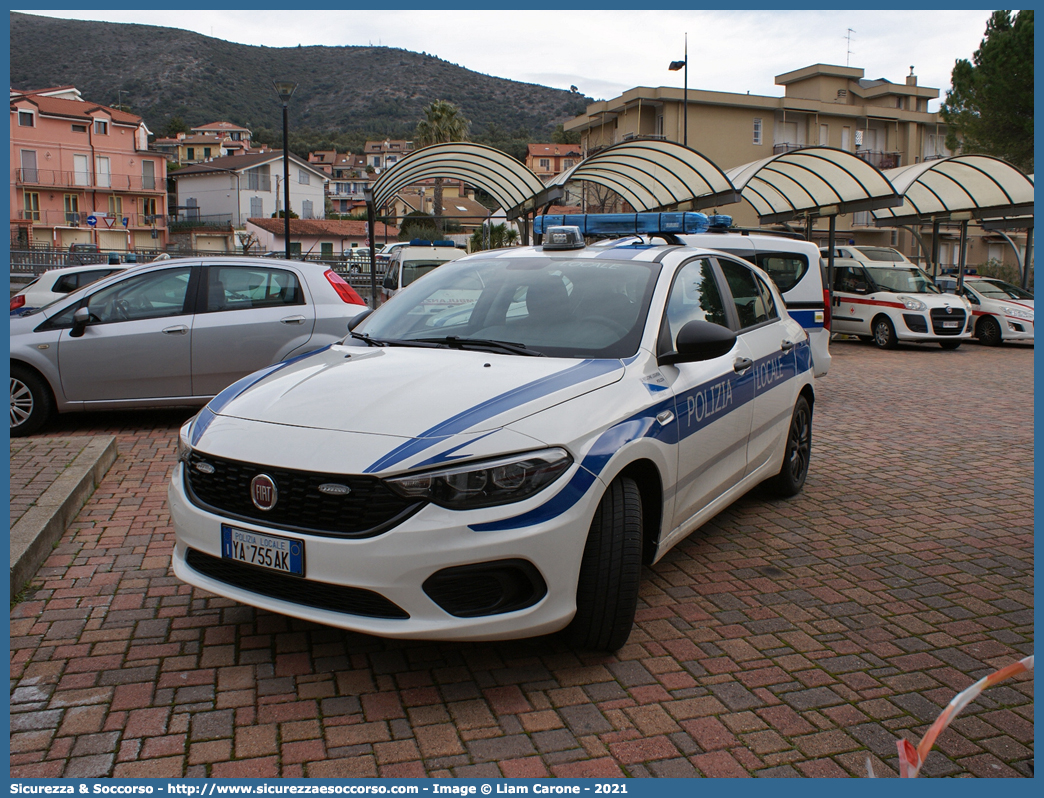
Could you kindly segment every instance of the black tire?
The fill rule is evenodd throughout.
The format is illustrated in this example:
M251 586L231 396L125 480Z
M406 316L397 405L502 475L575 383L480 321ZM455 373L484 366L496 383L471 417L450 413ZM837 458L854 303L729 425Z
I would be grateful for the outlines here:
M983 316L980 320L976 328L976 337L981 344L988 346L1000 346L1003 342L1002 329L995 319L989 316Z
M801 492L807 476L810 460L812 433L812 410L805 396L799 396L794 409L790 426L788 430L786 448L780 472L765 483L770 492L779 497L791 497Z
M959 348L961 344L961 341L939 341L940 345L942 349L947 350L955 350Z
M54 411L54 403L49 387L35 372L23 366L12 364L10 371L10 437L27 436L39 430L50 418Z
M580 569L577 591L577 612L566 631L570 643L575 647L603 651L614 651L623 646L631 633L636 609L641 566L642 536L641 494L634 480L620 476L609 485L595 513L588 535Z
M874 344L880 348L887 350L894 349L897 344L897 338L892 324L887 316L881 315L874 319L872 328Z

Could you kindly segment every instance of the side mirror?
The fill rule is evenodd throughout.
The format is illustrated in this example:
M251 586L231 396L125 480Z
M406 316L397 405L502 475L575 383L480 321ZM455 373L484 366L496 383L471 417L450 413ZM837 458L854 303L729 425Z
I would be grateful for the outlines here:
M723 356L732 350L736 342L736 334L723 326L700 320L694 320L685 324L678 333L676 345L677 349L659 356L658 363L664 365L686 362L700 362Z
M78 338L82 336L90 320L91 315L87 307L80 307L74 312L73 319L73 325L70 333L70 337Z
M347 329L350 331L354 330L359 324L371 314L373 313L373 309L368 308L361 312L348 322Z

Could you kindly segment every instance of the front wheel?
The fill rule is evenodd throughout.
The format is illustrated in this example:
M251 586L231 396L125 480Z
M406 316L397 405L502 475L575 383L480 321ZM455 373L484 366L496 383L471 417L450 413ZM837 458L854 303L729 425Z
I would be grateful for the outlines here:
M577 612L566 631L570 643L576 647L604 651L614 651L622 647L630 635L636 610L641 565L642 533L641 495L634 480L620 476L609 485L596 510L587 539L580 569L576 600Z
M805 396L799 396L794 409L788 433L786 448L780 472L774 477L767 481L767 486L771 492L781 497L790 497L799 493L802 489L807 476L810 460L812 429L812 410Z
M20 437L30 435L42 427L49 419L53 411L53 401L49 388L37 374L22 366L12 364L10 372L10 437Z
M979 321L976 332L976 336L981 344L989 346L1000 346L1003 342L1001 327L995 319L989 316L985 316Z
M897 340L893 325L889 319L885 316L878 316L873 323L873 340L876 346L882 349L894 349L897 344Z

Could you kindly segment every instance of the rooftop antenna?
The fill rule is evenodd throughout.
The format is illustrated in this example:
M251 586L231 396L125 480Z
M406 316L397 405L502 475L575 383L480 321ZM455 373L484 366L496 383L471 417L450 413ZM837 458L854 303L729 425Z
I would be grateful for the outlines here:
M856 32L852 29L848 27L846 37L847 41L847 45L846 66L850 66L850 57L852 53L851 48L851 35Z

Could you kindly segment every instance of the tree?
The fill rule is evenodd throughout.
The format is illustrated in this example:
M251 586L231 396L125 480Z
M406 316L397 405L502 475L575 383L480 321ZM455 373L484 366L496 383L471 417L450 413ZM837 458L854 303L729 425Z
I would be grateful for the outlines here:
M519 237L517 229L507 227L505 223L495 225L491 224L485 229L476 230L470 238L470 251L473 252L490 249L498 249L515 245Z
M564 131L564 123L560 123L555 126L551 136L551 142L559 144L580 144L580 135L579 131Z
M435 100L424 109L425 119L419 122L414 137L416 143L421 147L451 142L467 140L470 121L462 116L457 106L445 100ZM443 193L442 178L438 176L435 180L433 209L438 228L442 230Z
M947 137L947 148L957 151L978 152L1002 158L1029 173L1033 172L1034 52L1033 10L1021 10L1013 17L1010 11L995 11L987 24L985 36L973 56L973 63L963 59L957 60L951 76L952 86L940 111L950 128Z
M189 128L180 116L174 116L169 121L166 127L166 136L171 138L175 137L178 133L189 133Z

